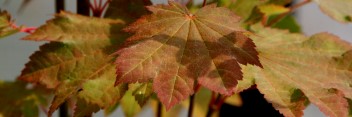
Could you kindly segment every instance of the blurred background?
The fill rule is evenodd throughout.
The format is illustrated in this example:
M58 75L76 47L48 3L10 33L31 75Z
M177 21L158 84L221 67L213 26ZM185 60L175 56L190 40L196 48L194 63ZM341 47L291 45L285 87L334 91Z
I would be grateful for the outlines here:
M0 80L13 81L20 73L25 64L29 61L29 57L34 51L38 50L38 47L43 44L43 42L21 41L20 39L26 35L28 35L24 33L18 33L18 34L10 36L5 39L0 40ZM333 20L329 17L325 15L320 11L318 6L314 3L310 3L298 9L294 14L302 29L305 35L309 36L316 33L321 32L329 32L333 34L337 35L346 40L352 42L352 24L342 24ZM44 24L47 20L52 18L55 11L54 4L54 0L32 0L25 7L21 9L22 2L27 0L0 0L0 10L7 10L18 25L22 25L31 26L37 27ZM324 115L320 112L318 108L311 104L305 111L304 117L324 117ZM65 7L67 11L76 12L76 0L65 0ZM154 116L154 115L151 109L144 109L142 113L138 116L145 117L150 117ZM121 109L116 110L111 117L123 117ZM154 4L166 3L168 0L152 0ZM186 116L188 112L184 111L181 114L182 117ZM94 116L103 116L103 112L99 112ZM299 2L303 0L296 0L293 2ZM196 2L200 2L203 0L196 0ZM45 116L45 114L41 113L41 116ZM54 117L58 114L54 113Z

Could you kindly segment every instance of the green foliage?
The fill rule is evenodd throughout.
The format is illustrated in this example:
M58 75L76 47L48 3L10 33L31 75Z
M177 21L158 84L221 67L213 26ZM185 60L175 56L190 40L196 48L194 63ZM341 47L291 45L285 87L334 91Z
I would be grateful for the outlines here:
M154 5L148 0L112 0L103 18L83 16L67 12L60 12L32 33L16 26L12 21L9 14L5 11L0 11L0 38L19 32L25 32L29 33L23 40L40 41L47 41L37 52L33 53L18 79L14 82L0 82L0 116L23 116L27 117L38 116L39 108L46 108L50 94L54 95L48 113L49 117L63 102L72 102L73 116L77 117L90 116L101 109L105 109L105 115L109 115L117 108L122 107L125 116L132 117L138 115L144 107L152 106L158 114L160 111L162 116L178 116L182 109L187 109L190 105L188 99L191 95L195 96L193 116L205 116L210 109L216 113L223 102L238 106L242 106L241 98L238 93L255 86L272 105L278 111L285 116L302 116L307 105L311 103L318 106L320 110L328 116L337 117L346 117L351 115L352 85L352 46L333 34L322 32L309 37L303 35L298 24L290 13L301 6L311 1L304 1L290 7L285 6L292 0L213 0L208 2L217 4L223 7L218 7L214 4L204 6L189 2L185 6L171 0L168 5ZM333 2L326 0L312 0L319 5L324 12L335 20L346 23L351 22L351 0L337 0ZM32 83L34 87L28 88L28 83ZM213 117L217 114L208 113Z

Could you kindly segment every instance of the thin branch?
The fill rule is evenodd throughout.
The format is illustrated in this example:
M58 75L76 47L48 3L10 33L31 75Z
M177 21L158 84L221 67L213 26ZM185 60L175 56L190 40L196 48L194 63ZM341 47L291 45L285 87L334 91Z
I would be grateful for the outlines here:
M298 8L302 7L302 6L311 2L311 0L305 0L301 2L290 7L289 9L290 10L286 12L281 14L274 19L269 22L266 26L269 27L276 23L286 16L287 15L289 14Z
M77 0L77 14L86 15L86 16L90 16L90 4L89 0Z
M97 5L97 0L94 0L94 8L95 8L99 7Z
M192 7L194 2L192 1L194 0L188 0L188 2L186 4L187 8L191 8Z
M158 102L157 109L157 115L155 116L159 117L162 117L162 104L159 100Z
M188 113L188 117L192 117L193 113L194 103L195 94L194 94L190 96L190 99Z
M214 105L216 102L217 98L215 92L212 92L211 99L208 106L208 110L206 116L207 117L211 117L212 114L214 110Z
M56 0L55 3L56 9L56 13L61 13L59 12L65 10L65 0Z
M188 0L188 3L187 1L186 6L191 5L189 4L193 4L193 0Z
M203 2L202 6L204 7L206 5L207 1L208 0L203 0Z
M102 7L101 10L103 12L111 1L112 0L107 0Z
M68 106L66 101L60 106L59 111L59 117L69 117L68 112Z
M45 106L41 105L39 105L39 108L43 111L46 116L48 116L48 111Z
M207 113L206 116L207 117L211 117L211 116L214 112L219 111L219 110L225 101L227 97L228 96L223 96L219 94L218 94L217 98L215 95L215 92L212 96L212 100L211 103L210 103L208 108L209 108ZM216 99L214 98L216 97Z
M216 111L218 111L219 110L225 101L228 97L229 96L223 96L219 95L220 98L219 99L217 103L216 104L216 108L217 106Z
M87 3L88 1L89 7L92 11L95 11L95 5L91 5L93 4L89 1L91 0L86 0Z
M102 10L102 2L104 1L100 0L99 1L98 9L101 10Z

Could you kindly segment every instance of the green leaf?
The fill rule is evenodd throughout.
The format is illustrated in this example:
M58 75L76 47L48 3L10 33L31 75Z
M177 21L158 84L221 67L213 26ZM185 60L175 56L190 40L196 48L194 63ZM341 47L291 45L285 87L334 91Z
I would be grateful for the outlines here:
M143 17L125 29L127 31L136 33L128 39L126 43L137 43L136 45L130 46L122 49L117 52L120 56L116 59L117 69L117 79L116 84L123 83L148 82L153 80L153 90L157 93L158 97L168 110L174 105L185 99L190 95L194 93L194 82L196 81L203 86L221 94L230 95L234 92L234 88L237 84L237 80L242 79L242 73L239 64L254 64L260 66L254 44L246 35L248 32L240 27L239 21L239 17L232 13L230 10L212 5L204 7L194 14L189 13L186 7L170 1L168 5L159 5L147 7L153 14Z
M283 18L283 19L276 23L271 27L276 28L283 29L287 29L292 33L297 33L301 32L301 28L294 17L291 15L289 15Z
M14 28L12 25L11 17L7 11L1 11L0 9L0 39L5 37L16 33L19 32L19 29Z
M132 96L132 91L130 90L126 92L126 93L121 100L120 104L121 104L122 109L126 117L135 117L140 111L141 113L141 108L138 103L135 99L133 95Z
M47 92L42 92L45 90L39 90L35 87L31 89L26 88L27 84L23 82L18 81L14 82L6 82L0 81L0 106L0 116L9 117L38 117L39 115L39 107L41 106L45 106L47 101L48 101L46 97L43 96L48 96ZM45 87L40 87L43 88Z
M114 87L115 75L115 66L113 63L115 57L111 56L121 43L120 41L124 39L124 34L120 32L120 31L124 24L122 21L87 17L64 12L56 15L56 18L47 22L44 26L42 26L33 33L25 38L26 40L45 41L52 41L41 46L39 51L35 52L30 58L30 62L27 63L25 68L22 72L20 79L34 83L39 83L55 90L55 96L49 111L49 116L66 100L73 96L77 95L79 99L82 99L89 104L97 105L101 108L108 108L116 104L118 100L122 97L124 93L127 89L125 84Z
M319 5L321 10L329 16L334 19L340 22L347 23L352 22L352 0L312 0L314 1Z
M278 15L289 11L289 9L283 6L272 4L268 4L266 5L262 5L258 6L258 8L260 11L261 12L266 16L269 16L267 17L274 15Z
M285 116L303 116L303 109L306 107L307 99L312 103L318 106L322 112L328 116L337 117L342 117L347 116L349 108L346 98L352 99L351 91L352 93L351 83L352 71L342 67L340 62L347 59L351 64L351 58L341 57L341 55L352 48L350 44L331 34L325 33L320 33L308 38L300 34L295 34L284 31L267 28L258 28L258 26L253 28L258 36L252 38L257 45L257 48L260 53L259 56L260 60L264 67L264 69L253 66L247 66L243 68L244 73L244 79L253 80L259 90L270 103ZM244 85L239 82L238 89L246 89L243 87L248 87L253 84Z

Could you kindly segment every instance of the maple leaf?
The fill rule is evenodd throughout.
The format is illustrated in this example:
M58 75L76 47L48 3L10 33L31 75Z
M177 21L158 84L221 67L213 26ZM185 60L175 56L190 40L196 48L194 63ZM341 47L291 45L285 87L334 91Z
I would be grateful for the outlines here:
M0 81L0 106L0 116L9 117L37 117L39 116L39 112L38 108L41 106L45 106L48 101L46 97L44 96L49 96L46 94L48 93L43 90L38 90L38 88L29 89L25 86L28 84L20 81L10 82L8 82Z
M52 41L41 46L39 51L35 52L30 58L30 62L27 63L25 68L19 78L29 82L42 84L50 88L55 89L55 96L49 111L49 116L66 100L73 96L77 95L78 99L84 100L88 104L97 105L101 108L107 108L114 105L123 95L127 86L126 84L122 84L114 88L115 74L115 65L113 64L114 56L111 56L120 44L124 37L120 31L124 24L124 22L120 20L113 20L87 17L64 12L56 15L54 19L49 21L43 26L39 28L32 34L26 37L25 40L46 41ZM86 113L78 112L74 112L83 115L89 115L88 111L84 110Z
M177 3L170 1L168 5L159 5L146 7L154 14L145 16L135 22L124 30L136 33L128 39L126 43L137 43L137 44L118 51L119 56L116 60L117 70L117 80L115 84L153 81L153 89L157 94L162 103L169 109L174 105L194 93L194 86L196 81L203 86L222 94L228 95L232 94L236 85L238 80L242 79L242 73L239 64L253 64L261 66L257 56L254 43L245 35L246 31L239 26L239 17L226 8L216 7L215 5L211 5L204 7L194 14L190 13L185 7Z
M11 17L7 11L1 11L0 9L0 38L2 38L18 32L20 31L16 28L13 28L12 25Z
M239 92L255 84L259 90L269 102L271 102L275 109L279 110L283 114L289 117L302 116L304 112L302 112L309 100L312 103L319 107L322 112L329 116L336 117L343 117L347 116L348 112L351 108L348 105L346 98L351 99L352 72L350 68L351 57L341 57L341 55L352 48L350 44L331 34L325 33L320 33L308 38L300 34L289 33L285 31L266 28L253 27L254 30L258 36L253 38L259 52L259 57L264 69L254 66L243 66L244 78L237 86L237 91Z
M351 22L352 22L352 1L350 0L332 0L334 1L328 0L312 0L315 1L317 3L322 11L332 18L340 22L346 23Z

